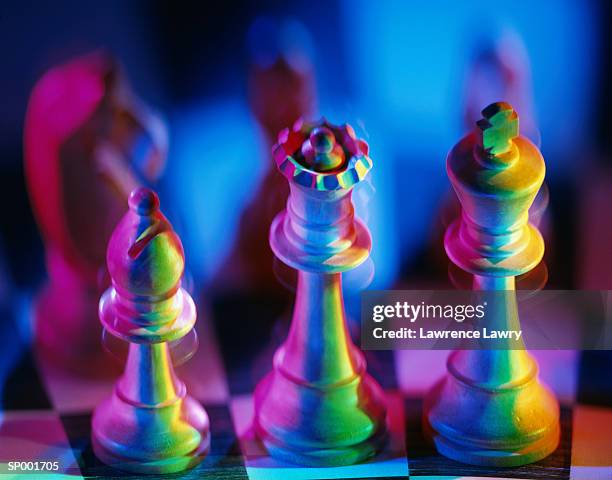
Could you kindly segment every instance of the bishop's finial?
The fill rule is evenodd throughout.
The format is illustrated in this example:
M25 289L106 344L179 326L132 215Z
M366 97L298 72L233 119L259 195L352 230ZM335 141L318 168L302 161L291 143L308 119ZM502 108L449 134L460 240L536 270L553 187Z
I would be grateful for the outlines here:
M161 299L167 299L176 293L179 288L184 268L184 251L180 240L169 222L160 210L160 203L157 194L151 189L141 187L132 191L129 197L129 209L115 229L108 246L107 257L108 270L114 287L120 296L128 298L138 296L140 302L149 302L153 304Z
M151 189L145 187L141 187L132 191L128 201L130 209L141 216L147 216L159 210L160 204L157 194Z

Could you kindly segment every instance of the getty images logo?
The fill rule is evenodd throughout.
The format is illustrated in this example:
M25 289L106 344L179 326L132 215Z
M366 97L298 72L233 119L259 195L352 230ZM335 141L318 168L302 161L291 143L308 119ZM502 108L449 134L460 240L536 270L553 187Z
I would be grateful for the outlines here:
M467 304L452 305L428 304L422 302L418 304L397 301L395 304L379 305L373 305L373 311L372 320L378 323L388 319L398 318L407 320L411 323L415 322L419 319L452 319L460 323L467 319L480 319L484 317L487 303L486 301L477 305Z

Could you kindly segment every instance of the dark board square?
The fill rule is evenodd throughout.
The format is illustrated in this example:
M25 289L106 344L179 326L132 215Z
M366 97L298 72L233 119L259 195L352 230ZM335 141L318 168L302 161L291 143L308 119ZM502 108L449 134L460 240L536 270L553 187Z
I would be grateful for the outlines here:
M0 307L0 409L11 410L45 410L51 408L51 405L37 368L31 345L30 318L28 314L21 315L18 308L8 308ZM26 306L22 306L27 310Z
M394 352L391 350L370 350L363 352L367 362L367 371L376 379L383 389L388 390L397 390L398 386L395 363Z
M52 409L51 404L38 372L32 352L29 350L24 350L12 371L8 375L2 389L2 405L5 410L41 410Z
M235 293L214 298L212 304L216 332L227 373L230 393L236 395L251 393L260 379L272 368L272 358L275 350L286 337L291 316L291 306L283 295L278 297Z
M578 382L577 401L582 404L594 405L608 407L612 407L612 382L610 382L610 372L612 372L612 351L583 351L580 356Z

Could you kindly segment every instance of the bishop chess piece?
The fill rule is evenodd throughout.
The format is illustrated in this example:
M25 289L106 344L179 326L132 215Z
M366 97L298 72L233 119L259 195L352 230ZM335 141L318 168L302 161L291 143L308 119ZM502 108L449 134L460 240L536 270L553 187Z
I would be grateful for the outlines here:
M125 212L128 195L136 186L156 182L165 163L167 143L165 127L159 118L146 109L134 96L117 62L110 56L101 52L95 52L53 67L36 83L29 101L24 130L24 157L25 177L34 215L40 228L45 247L48 281L36 298L34 308L37 350L45 359L62 368L91 376L95 372L108 372L108 362L100 343L101 328L97 319L98 298L109 284L104 263L107 244L114 227Z
M209 450L210 440L208 416L202 406L187 394L185 385L175 375L171 361L168 343L183 337L194 327L197 311L191 297L180 285L184 267L184 255L181 241L159 209L159 200L154 192L143 187L132 192L129 199L129 209L115 230L108 245L107 262L112 284L100 299L99 313L102 326L113 335L129 342L129 351L124 373L117 383L111 396L95 409L92 422L92 441L95 454L101 461L119 469L143 473L166 473L182 471L199 463Z
M289 182L290 192L286 209L275 218L270 229L270 245L276 256L286 264L298 270L298 286L290 331L285 342L275 353L272 370L257 387L255 393L255 429L271 455L290 462L312 466L330 466L356 463L374 455L381 447L386 437L386 410L381 388L367 372L363 355L352 342L347 331L341 284L341 273L359 265L368 257L372 240L365 224L355 217L351 196L352 188L365 178L372 165L366 143L358 139L350 126L336 127L324 121L314 124L298 121L291 130L286 129L279 134L279 142L274 148L274 157L277 167Z
M499 292L489 298L485 325L508 330L520 328L515 288L515 277L532 269L540 262L544 252L544 242L537 228L528 222L528 210L544 179L545 165L539 150L518 132L518 115L508 103L493 103L482 111L484 118L477 122L477 129L465 137L448 153L447 172L462 205L462 216L448 227L445 237L445 248L450 259L462 269L473 274L473 290ZM457 350L448 359L448 373L429 393L425 403L425 423L439 452L455 460L471 464L504 467L517 466L541 460L555 450L560 439L559 406L553 394L538 380L536 360L523 348L518 349Z

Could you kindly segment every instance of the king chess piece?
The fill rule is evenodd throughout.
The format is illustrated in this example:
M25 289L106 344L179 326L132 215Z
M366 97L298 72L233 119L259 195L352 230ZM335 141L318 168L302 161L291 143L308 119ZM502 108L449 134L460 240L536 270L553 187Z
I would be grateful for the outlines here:
M462 119L461 126L470 131L480 118L482 106L487 105L499 98L505 98L521 115L521 135L527 138L539 148L541 136L534 111L532 77L529 57L521 36L512 30L501 30L491 35L476 39L467 68L467 73L464 84ZM449 265L443 250L439 248L446 228L459 215L461 208L456 195L449 191L444 203L441 222L435 233L436 237L434 257L438 260L437 264L449 269L450 280L458 289L469 289L472 282L471 276L455 265ZM548 211L549 199L549 189L544 181L529 209L529 222L536 226L545 239L548 250L553 243ZM538 266L516 278L516 288L520 290L536 290L542 288L548 282L548 272L545 262L541 262Z
M450 224L445 236L445 248L450 259L462 269L473 274L473 290L498 293L489 295L485 326L509 330L520 328L515 288L515 277L532 269L541 261L544 251L544 242L537 228L528 222L528 210L544 179L545 169L543 158L535 146L518 132L518 115L508 103L493 103L482 111L484 118L478 121L476 130L464 137L450 152L447 159L447 172L463 208L461 217ZM456 350L447 359L448 373L429 393L425 401L424 421L439 452L455 460L471 464L504 467L517 466L541 460L556 449L560 435L558 404L553 394L537 379L538 368L535 360L525 348L511 349Z
M273 154L277 167L289 182L290 193L286 209L275 218L270 229L270 245L276 256L286 264L298 270L298 286L290 331L285 342L275 353L272 371L258 385L255 392L255 430L272 456L294 463L311 466L326 466L352 464L373 456L381 447L386 437L386 410L381 388L367 372L363 355L355 346L348 335L341 286L341 273L359 265L368 257L371 246L370 234L364 224L355 217L351 196L352 188L365 178L372 165L366 143L358 139L350 126L336 127L324 121L314 124L298 121L291 130L287 129L281 132Z
M143 187L132 192L129 199L129 209L115 230L108 245L107 262L113 285L100 298L99 315L103 327L113 335L129 343L129 351L124 373L115 386L112 395L95 409L92 422L92 442L95 455L105 463L122 470L144 473L168 473L182 471L199 463L209 450L210 440L208 416L202 406L187 394L186 387L175 375L171 361L168 343L183 337L194 327L197 311L191 297L180 285L184 267L184 253L180 240L160 210L158 196L152 191Z
M24 130L25 176L33 211L44 240L48 281L36 297L34 308L37 351L44 359L64 369L88 375L109 372L108 359L100 343L101 330L97 317L98 299L108 284L104 261L107 243L116 224L125 212L128 195L136 186L156 182L165 163L167 144L165 127L159 118L146 109L134 96L119 66L112 57L102 52L95 52L53 67L36 83L29 101Z

